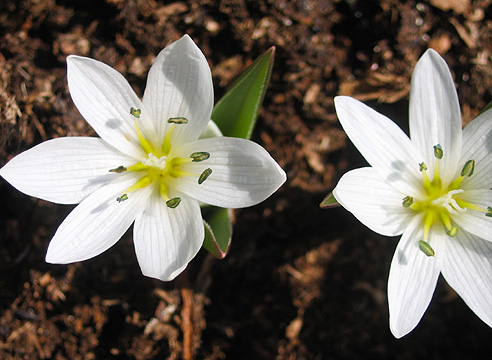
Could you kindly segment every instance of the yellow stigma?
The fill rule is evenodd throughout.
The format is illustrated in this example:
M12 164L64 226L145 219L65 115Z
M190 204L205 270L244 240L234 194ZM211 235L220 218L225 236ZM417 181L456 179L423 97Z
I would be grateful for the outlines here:
M443 185L439 170L439 162L445 155L442 148L439 144L434 147L435 164L433 177L431 181L427 172L428 169L425 163L420 163L419 167L422 174L422 184L424 196L420 197L405 196L402 200L402 206L422 214L423 218L423 239L419 241L419 249L428 256L434 256L434 251L431 246L431 228L437 224L442 225L449 237L455 237L458 233L458 227L453 224L452 216L457 216L461 213L470 210L484 212L486 216L492 216L492 211L480 207L465 201L460 198L460 194L465 191L459 187L465 177L469 177L473 175L475 164L475 160L470 160L466 162L459 176L458 176L446 186Z
M210 157L210 153L206 152L194 152L188 157L179 157L173 155L172 141L172 134L176 126L185 125L188 123L188 119L181 117L177 117L171 118L167 121L172 125L165 134L163 141L160 147L156 147L151 142L146 139L139 126L138 120L141 114L140 109L131 108L130 113L134 116L136 134L140 144L147 156L139 162L129 166L118 166L108 171L114 173L133 172L137 172L142 175L137 182L124 191L124 193L116 199L120 204L129 198L128 194L148 186L155 186L160 195L168 207L172 209L176 208L181 202L181 197L169 197L169 185L174 179L186 176L192 176L197 178L200 185L211 174L212 170L208 169L200 174L195 174L184 170L182 165L193 162L201 162L206 160Z

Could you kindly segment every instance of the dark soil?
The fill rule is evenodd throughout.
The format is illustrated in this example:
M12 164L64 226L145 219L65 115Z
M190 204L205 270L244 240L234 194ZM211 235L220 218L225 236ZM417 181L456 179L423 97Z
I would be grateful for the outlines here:
M410 75L418 58L429 46L441 53L453 70L466 124L492 99L492 0L407 0L254 0L207 0L172 2L161 0L1 0L0 11L0 167L18 153L48 139L62 136L95 135L74 106L67 90L65 58L70 54L85 55L105 62L124 74L140 95L153 57L167 44L189 33L205 54L212 68L217 100L248 65L272 45L277 47L272 80L252 139L263 145L289 174L287 184L261 205L237 211L232 250L224 260L214 260L204 250L174 282L165 283L142 276L134 254L131 231L111 250L91 260L70 265L49 265L43 261L47 246L56 229L72 207L48 203L21 194L1 179L0 184L0 359L328 359L486 359L492 352L492 332L441 279L426 315L414 331L398 341L389 332L386 288L389 266L398 239L379 236L364 227L342 208L322 210L317 206L346 170L364 165L364 160L342 132L334 111L333 97L339 94L354 96L384 113L406 129Z

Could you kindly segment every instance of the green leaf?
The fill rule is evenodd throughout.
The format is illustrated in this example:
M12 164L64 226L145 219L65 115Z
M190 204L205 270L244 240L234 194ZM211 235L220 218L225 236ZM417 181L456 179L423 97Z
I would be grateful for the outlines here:
M250 139L258 116L259 109L262 103L271 77L275 50L275 46L271 48L255 60L236 81L221 99L217 102L212 113L212 118L225 136Z
M211 206L208 207L203 207L202 210L204 217L208 219L207 223L204 219L205 233L205 237L203 247L217 258L222 259L228 254L232 236L232 211L233 210Z
M320 204L320 207L323 208L332 208L340 206L340 205L337 201L333 195L332 191L331 193L330 193L326 196Z
M215 106L211 117L220 130L216 129L213 123L209 124L209 128L201 137L210 137L220 135L220 131L225 136L249 139L253 131L258 115L259 109L263 101L271 76L274 58L275 48L274 46L252 63L218 102ZM219 259L223 259L228 253L232 237L232 222L233 210L210 206L202 207L204 220L205 236L203 247Z
M492 108L492 101L488 103L485 107L479 114L479 115L485 112L491 108Z

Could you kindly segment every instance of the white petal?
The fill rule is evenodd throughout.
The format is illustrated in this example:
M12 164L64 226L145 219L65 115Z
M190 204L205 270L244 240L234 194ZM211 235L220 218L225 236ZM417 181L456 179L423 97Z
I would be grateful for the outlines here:
M492 188L492 146L492 109L481 114L466 126L463 131L463 151L461 157L460 165L463 166L469 160L475 160L475 170L473 175L464 179L462 183L462 187L468 189L488 189Z
M445 154L439 164L440 174L444 182L450 182L459 166L458 162L460 158L462 139L461 116L457 92L448 66L435 50L430 49L425 52L416 65L411 81L409 116L410 122L410 136L425 156L425 161L429 169L429 174L433 173L435 159L433 146L440 144Z
M422 196L422 179L419 169L419 163L423 161L418 149L397 125L388 118L353 98L338 95L335 99L336 111L342 126L350 139L368 162L380 175L386 181L397 190L412 196L418 197Z
M223 136L222 132L221 131L217 125L213 120L210 120L207 126L204 131L200 134L199 139L203 139L208 138Z
M468 209L467 211L459 213L455 215L451 215L454 222L466 231L485 240L492 241L492 218L485 216L485 212L476 211ZM459 198L463 200L478 206L485 210L488 207L492 206L492 190L469 190L459 194Z
M63 264L81 261L97 256L115 244L130 226L136 217L143 209L152 190L151 186L128 194L128 200L120 203L115 199L119 196L138 179L132 174L126 174L119 179L99 189L79 204L67 217L59 227L49 245L46 257L46 262Z
M46 141L16 156L0 170L0 175L20 191L28 195L56 203L67 204L73 204L81 202L85 197L113 179L118 175L108 171L121 165L126 166L132 164L132 159L115 150L99 138L79 137L65 137Z
M380 234L388 236L395 236L403 233L414 214L411 210L402 206L403 199L406 195L396 191L380 177L378 173L372 168L368 167L350 171L343 175L333 192L333 194L339 203L356 217L360 221L372 230Z
M61 204L76 204L80 202L88 195L115 178L116 174L108 172L109 170L121 166L131 165L134 161L129 157L117 151L98 138L80 137L64 137L46 141L18 155L8 162L0 171L0 175L17 189L27 195Z
M449 284L462 298L465 302L475 313L480 318L492 328L492 244L467 233L462 233L448 242L444 260L442 272L444 277Z
M146 107L150 112L160 140L164 138L166 131L171 125L167 122L170 117L185 117L189 122L185 125L177 125L172 137L172 144L182 144L197 139L209 122L213 106L213 88L211 72L205 57L189 36L185 35L179 40L164 48L157 57L149 72L148 78L143 100Z
M432 298L440 272L440 260L443 250L443 246L446 236L442 231L433 231L429 242L437 254L433 257L426 256L419 248L418 241L423 238L423 226L421 217L415 217L404 233L398 245L394 256L391 265L388 283L388 295L390 322L390 328L393 334L397 338L404 336L414 329L419 322L427 308Z
M146 155L141 148L135 131L134 118L130 113L130 107L141 109L145 113L141 102L122 75L108 65L92 59L78 56L68 56L67 61L67 75L69 88L72 99L79 111L85 119L106 142L127 155L140 159Z
M237 208L255 205L264 200L277 190L286 180L285 173L265 149L253 142L245 139L222 137L198 140L187 144L176 150L179 157L189 157L193 152L204 151L210 153L210 159L200 162L184 164L181 169L197 175L177 178L169 187L175 188L191 197L208 204L228 208ZM207 168L212 169L212 174L199 186L198 177Z
M449 284L462 298L465 302L479 318L492 327L492 243L485 241L465 232L460 232L455 238L449 239L446 245L446 250L444 254L442 272L444 277Z
M165 202L156 191L149 201L148 207L136 218L134 228L134 242L137 258L144 275L166 281L172 280L184 270L189 262L193 259L203 244L204 236L204 227L198 201L185 197L181 197L181 203L174 209L167 207ZM175 196L180 194L169 194Z

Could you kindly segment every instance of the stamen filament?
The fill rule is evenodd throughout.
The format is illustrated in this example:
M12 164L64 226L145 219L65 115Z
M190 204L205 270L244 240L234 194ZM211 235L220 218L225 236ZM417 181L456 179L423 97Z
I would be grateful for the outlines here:
M166 183L162 182L159 185L159 192L163 200L167 202L169 200L168 193L168 187Z
M193 159L189 158L183 158L175 157L168 162L171 167L176 167L186 163L189 163L193 161Z
M197 175L187 171L184 171L178 168L171 168L170 170L169 168L168 174L172 177L177 178L185 176L195 176Z
M151 167L147 165L145 165L141 162L140 162L138 163L137 163L128 167L127 170L130 171L140 171L147 170Z
M428 242L430 230L436 218L436 214L434 210L431 210L427 212L424 217L424 241L427 242Z
M436 189L441 189L442 183L442 182L439 175L439 159L436 159L435 163L434 172L434 177L432 183Z
M426 171L428 169L425 163L423 163L423 162L419 164L421 173L422 173L423 181L424 188L427 193L431 186L431 183L428 176Z
M451 222L451 217L450 217L448 212L444 211L439 211L439 217L440 217L442 222L447 230L450 231L452 230L454 226L453 225Z
M171 148L171 135L176 126L176 124L174 124L174 125L170 127L165 136L161 149L162 153L164 156L168 156L170 152Z
M151 184L152 183L152 179L148 176L145 176L140 179L133 185L128 188L124 193L124 195L126 195L131 192L141 189Z
M468 209L477 211L485 213L489 212L486 209L472 203L470 203L461 199L455 199L458 206L459 206L464 209Z
M464 176L460 176L458 177L450 183L449 188L450 189L458 189L461 184L461 183L465 177Z
M156 153L155 149L151 143L144 137L140 129L136 117L134 122L136 130L137 136L141 145L142 145L143 150L148 154L152 153L154 154Z

